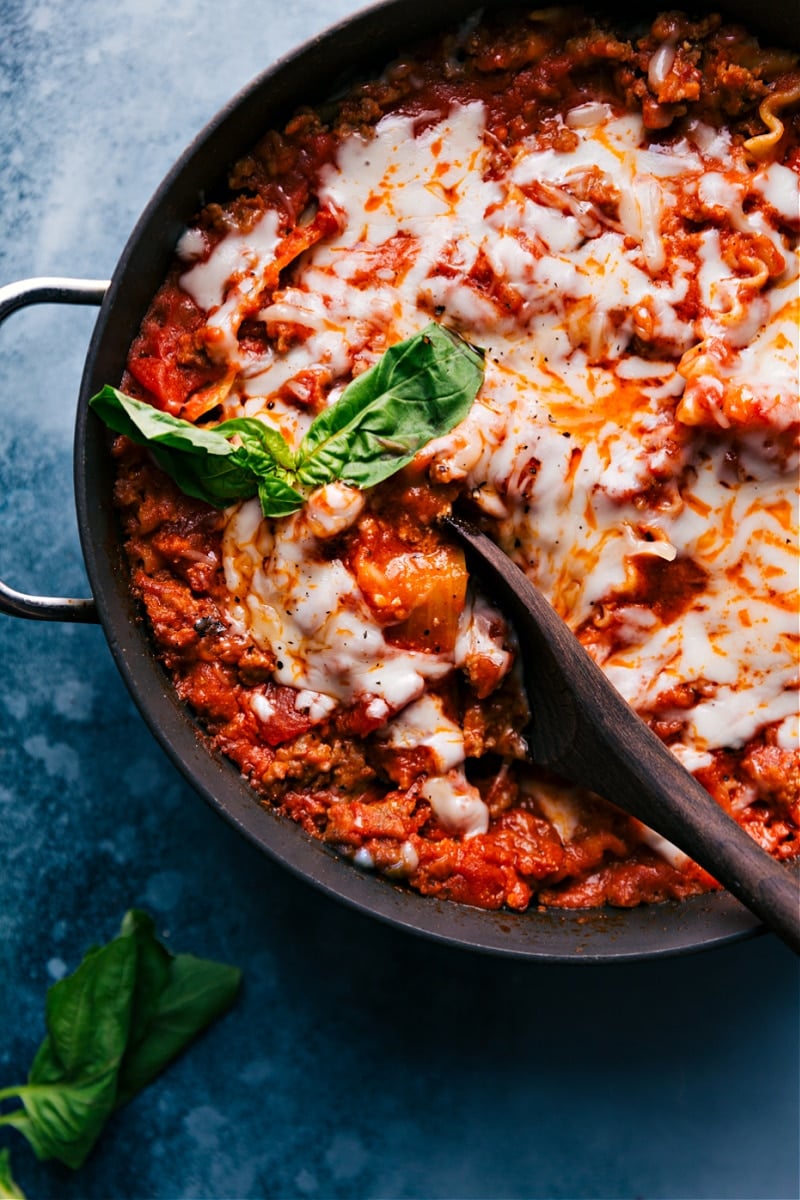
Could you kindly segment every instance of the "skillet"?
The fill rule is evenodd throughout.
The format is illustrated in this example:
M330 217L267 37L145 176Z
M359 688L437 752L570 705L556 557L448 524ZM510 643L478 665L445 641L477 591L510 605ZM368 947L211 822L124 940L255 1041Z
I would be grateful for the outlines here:
M400 46L459 20L475 9L474 0L387 0L344 21L274 65L223 108L174 165L145 210L130 237L107 289L102 281L38 281L33 286L5 289L0 299L0 319L23 304L47 300L102 304L88 353L79 396L74 449L75 491L81 542L93 598L90 602L24 597L2 586L0 609L51 620L100 620L118 667L148 726L187 780L230 823L273 858L329 895L381 920L432 939L480 951L553 962L627 961L697 951L752 935L762 927L725 892L628 910L488 912L420 896L379 877L363 874L290 821L262 808L234 765L213 750L174 693L153 651L128 587L128 571L112 501L113 473L106 432L88 409L88 399L106 383L120 379L128 350L146 309L165 274L177 239L194 211L223 190L229 165L245 152L264 129L282 124L295 108L336 93L356 76L375 74ZM799 44L800 17L780 0L765 0L753 21L743 0L732 0L723 11L778 44Z

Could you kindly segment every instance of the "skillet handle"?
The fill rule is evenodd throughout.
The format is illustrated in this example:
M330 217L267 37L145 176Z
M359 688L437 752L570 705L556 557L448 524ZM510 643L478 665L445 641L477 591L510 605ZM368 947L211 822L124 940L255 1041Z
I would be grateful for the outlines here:
M0 288L0 325L12 312L29 305L44 303L58 303L88 305L100 305L108 287L108 280L76 280L53 277L40 277L15 282ZM37 596L19 592L0 581L0 612L23 618L79 623L96 623L98 619L94 599Z

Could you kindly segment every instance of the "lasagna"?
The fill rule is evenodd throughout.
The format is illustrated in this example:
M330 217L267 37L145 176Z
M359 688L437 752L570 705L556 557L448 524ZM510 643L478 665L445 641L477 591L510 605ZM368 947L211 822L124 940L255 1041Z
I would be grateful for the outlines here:
M456 504L467 510L544 593L625 699L724 808L777 859L798 854L797 575L799 73L795 54L762 48L743 28L668 12L632 34L571 8L476 18L403 56L337 101L298 112L282 131L269 130L231 171L229 197L206 206L181 236L172 266L131 347L122 392L207 432L229 421L256 420L295 452L315 422L392 349L435 323L483 352L482 383L463 420L421 445L399 471L369 487L335 476L306 491L294 512L267 515L259 494L214 505L182 489L147 448L118 436L116 499L124 525L132 582L171 680L216 746L236 763L260 799L353 861L423 893L487 908L627 906L690 895L717 885L680 851L599 796L539 769L528 758L524 731L530 718L514 631L436 521Z

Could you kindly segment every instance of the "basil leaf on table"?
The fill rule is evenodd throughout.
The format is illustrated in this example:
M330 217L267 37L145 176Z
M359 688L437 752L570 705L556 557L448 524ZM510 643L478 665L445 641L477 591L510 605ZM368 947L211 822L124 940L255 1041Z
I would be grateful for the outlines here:
M258 495L265 517L285 517L301 508L311 490L337 480L362 488L374 486L407 465L424 445L449 431L465 417L483 381L483 352L432 321L424 330L391 347L374 366L350 383L334 404L317 416L295 453L280 433L255 418L233 418L214 427L200 427L157 410L107 385L89 403L109 427L150 448L157 462L185 493L218 507Z
M25 1136L39 1159L56 1158L74 1169L80 1166L93 1146L112 1112L143 1089L193 1038L230 1007L237 995L241 974L236 968L186 955L173 956L155 937L152 918L135 910L127 913L119 935L104 947L90 949L75 972L49 988L46 1004L47 1034L33 1062L26 1085L0 1089L0 1102L18 1097L23 1106L0 1117L0 1125L9 1125Z
M152 920L147 914L133 911L124 918L139 946L139 970L134 996L131 1033L119 1074L115 1107L122 1106L152 1081L183 1049L211 1023L226 1012L236 998L242 973L236 968L185 954L174 956L155 938Z
M145 1037L148 1025L156 1009L160 995L167 983L172 955L162 943L155 938L152 918L147 914L138 910L130 910L124 916L120 932L133 943L137 957L137 967L131 1000L131 1013L126 1052L126 1059Z
M26 1200L24 1193L16 1183L11 1172L9 1149L0 1150L0 1200Z
M48 991L46 1005L47 1035L33 1061L27 1085L17 1090L24 1108L1 1118L2 1122L12 1125L27 1138L40 1159L56 1157L73 1168L81 1165L114 1108L117 1076L127 1041L136 965L136 945L128 938L117 937L105 947L89 952L75 972L53 985ZM4 1089L0 1097L10 1094Z

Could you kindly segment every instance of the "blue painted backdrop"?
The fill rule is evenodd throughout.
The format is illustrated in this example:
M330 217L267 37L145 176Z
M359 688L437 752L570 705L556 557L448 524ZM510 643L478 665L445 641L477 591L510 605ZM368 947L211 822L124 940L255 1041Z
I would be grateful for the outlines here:
M75 966L89 943L112 937L127 906L148 907L171 946L237 963L245 970L239 1006L115 1121L79 1174L37 1163L20 1137L2 1130L0 1146L12 1146L14 1173L31 1198L247 1197L457 1197L792 1200L798 1193L798 972L790 953L769 936L694 958L624 967L542 967L471 956L396 933L335 905L268 862L207 810L166 761L128 699L98 628L37 624L0 617L0 1087L22 1080L42 1035L46 986ZM348 0L296 0L292 3L196 0L3 0L0 4L0 283L31 275L108 276L139 212L176 155L223 102L277 56L356 7ZM92 311L48 308L13 315L0 334L0 576L26 590L81 595L85 586L72 507L71 440L75 400Z

